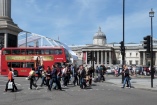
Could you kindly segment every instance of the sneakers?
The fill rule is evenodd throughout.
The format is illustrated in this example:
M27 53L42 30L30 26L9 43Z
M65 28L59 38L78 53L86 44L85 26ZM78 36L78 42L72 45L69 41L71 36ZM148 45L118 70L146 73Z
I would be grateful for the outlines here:
M34 88L37 90L38 90L38 87Z
M32 90L32 88L28 88L28 90Z

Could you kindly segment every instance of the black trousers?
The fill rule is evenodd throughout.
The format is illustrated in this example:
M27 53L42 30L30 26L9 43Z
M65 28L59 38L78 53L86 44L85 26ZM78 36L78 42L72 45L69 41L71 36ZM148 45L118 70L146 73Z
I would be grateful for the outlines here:
M89 85L93 84L92 83L92 77L90 77L89 81Z
M76 82L78 86L79 83L78 82L78 77L76 76L74 76L74 80L73 83L75 86Z
M9 82L13 82L13 87L12 91L16 90L17 91L18 90L15 84L14 79L10 80L12 81L8 80L8 83L7 81L5 90L6 92L8 89L8 84Z
M34 82L35 80L35 78L31 78L30 81L30 89L32 89L32 86L37 87L36 83Z
M57 78L57 86L59 90L62 90L60 81L61 79L59 75Z
M48 86L48 90L51 90L50 85L50 79L46 79L46 85Z
M64 76L63 79L63 85L66 86L67 86L68 82L68 76Z

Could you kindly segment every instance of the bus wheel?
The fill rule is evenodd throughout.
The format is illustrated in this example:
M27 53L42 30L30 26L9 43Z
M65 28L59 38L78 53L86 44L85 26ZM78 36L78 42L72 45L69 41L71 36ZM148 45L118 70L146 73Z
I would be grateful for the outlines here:
M18 75L18 71L14 70L14 76L17 77Z

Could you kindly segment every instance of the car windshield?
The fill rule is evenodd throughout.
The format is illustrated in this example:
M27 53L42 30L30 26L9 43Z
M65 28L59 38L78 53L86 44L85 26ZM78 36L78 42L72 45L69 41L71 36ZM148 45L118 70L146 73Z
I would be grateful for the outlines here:
M142 67L137 67L135 68L139 70L141 68Z

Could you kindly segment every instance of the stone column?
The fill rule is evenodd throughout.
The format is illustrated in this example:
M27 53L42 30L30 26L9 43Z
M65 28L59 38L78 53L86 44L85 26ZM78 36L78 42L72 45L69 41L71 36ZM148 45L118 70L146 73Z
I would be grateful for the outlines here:
M157 50L155 53L155 64L157 67Z
M7 42L8 38L8 34L6 32L4 35L4 48L7 48L8 43L7 45L8 40Z
M0 16L7 17L11 18L11 0L0 0Z
M92 57L89 64L90 64L91 67L92 63ZM91 53L92 54L92 51L90 51ZM91 55L91 56L92 56L93 55Z
M97 51L97 64L99 64L99 51Z
M143 65L146 65L146 63L145 60L146 62L145 56L145 52L143 52Z
M101 51L101 64L103 64L103 51Z
M105 50L105 65L107 65L107 52Z
M141 59L140 55L141 56L139 51L139 57L138 55L139 59L139 65L141 65Z
M109 64L112 64L111 52L110 50L109 55Z

